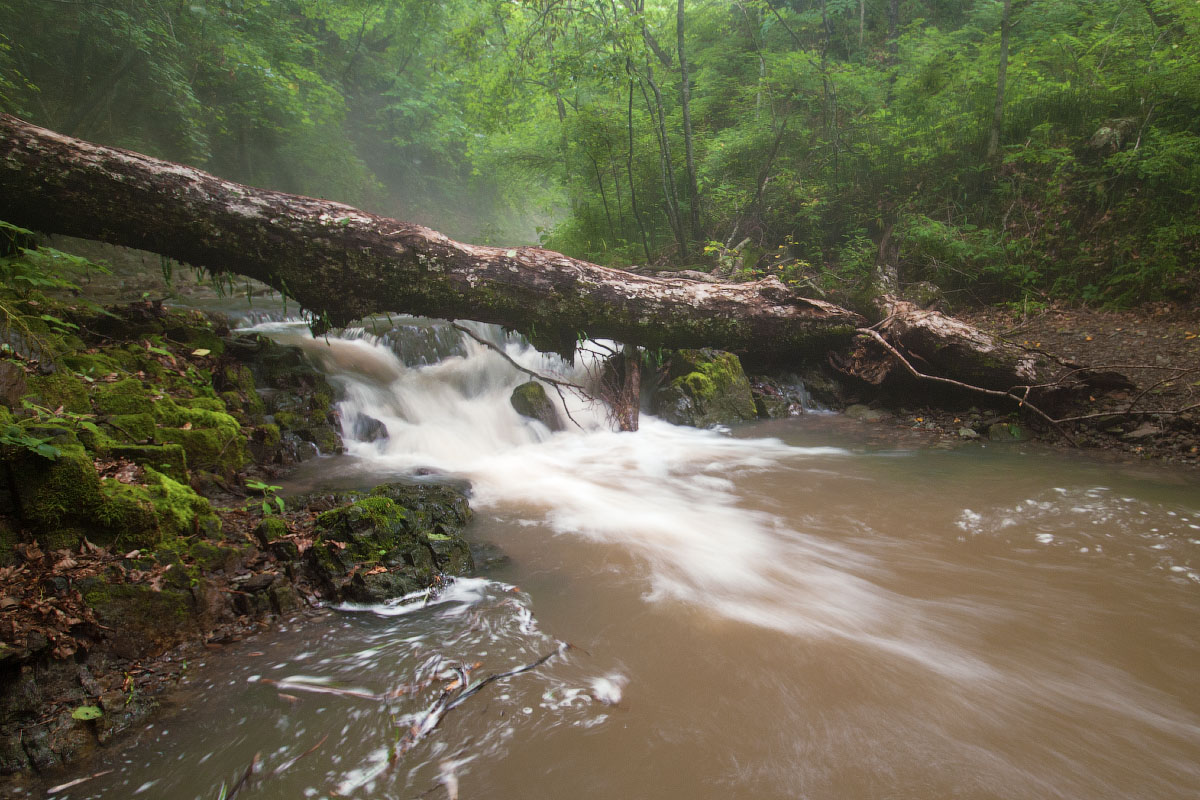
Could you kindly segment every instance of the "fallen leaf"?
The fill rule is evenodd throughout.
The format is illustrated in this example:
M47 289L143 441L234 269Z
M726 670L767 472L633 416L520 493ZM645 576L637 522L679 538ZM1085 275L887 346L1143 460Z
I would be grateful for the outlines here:
M191 355L199 357L208 356L211 352L211 350L202 348L198 348L191 353Z

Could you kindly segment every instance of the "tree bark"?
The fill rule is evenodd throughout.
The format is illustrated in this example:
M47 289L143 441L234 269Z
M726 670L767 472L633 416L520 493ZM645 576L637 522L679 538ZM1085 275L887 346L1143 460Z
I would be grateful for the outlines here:
M987 157L990 161L999 155L1004 110L1009 47L1010 27L1011 0L1004 0L1003 5L1000 30L1001 35L997 84L997 92L995 101L987 151Z
M685 15L684 0L678 0L677 9L677 43L681 82L681 107L685 147L685 160L688 177L690 238L693 242L699 239L699 194L694 152L694 143L690 103L691 92L690 85L689 67L686 56L685 41Z
M792 362L822 354L830 346L847 340L862 318L831 303L798 297L775 278L744 284L715 284L641 276L584 262L535 247L505 248L474 246L456 242L428 228L371 214L340 203L252 188L220 179L201 170L67 137L0 113L0 218L22 226L147 250L220 273L235 273L269 283L317 316L318 326L341 326L375 312L404 312L448 319L471 319L503 325L526 334L539 349L572 355L579 335L613 338L629 344L669 348L710 346L738 352L752 362Z

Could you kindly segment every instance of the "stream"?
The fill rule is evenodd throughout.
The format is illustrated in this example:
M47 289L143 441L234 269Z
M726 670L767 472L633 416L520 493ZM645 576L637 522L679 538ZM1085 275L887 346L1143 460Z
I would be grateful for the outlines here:
M188 683L133 746L111 749L88 771L113 770L54 796L219 799L259 756L256 775L237 792L243 798L1045 798L1195 798L1200 788L1200 497L1196 476L1161 468L1105 464L1028 445L969 444L943 449L911 435L820 413L714 431L680 428L645 416L638 434L609 432L602 411L568 395L572 424L558 434L516 415L507 398L526 377L497 354L443 326L407 319L378 335L362 328L316 341L297 323L265 322L257 328L284 342L300 344L342 390L347 454L306 462L284 488L363 487L426 471L471 481L475 516L468 531L480 569L433 598L415 597L375 607L345 607L262 634L191 666ZM445 685L521 669L548 655L540 667L492 681L444 715L392 764L388 750L426 716ZM558 361L480 326L511 358L534 370L562 369ZM374 443L351 438L363 413L385 423L389 437Z

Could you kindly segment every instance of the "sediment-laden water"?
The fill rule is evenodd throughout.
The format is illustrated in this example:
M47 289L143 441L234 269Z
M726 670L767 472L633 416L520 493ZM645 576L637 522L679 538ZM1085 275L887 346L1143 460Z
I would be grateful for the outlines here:
M481 573L440 593L371 608L344 608L245 643L201 666L172 711L91 770L115 771L59 793L60 797L218 798L259 762L239 797L470 798L1193 798L1200 785L1200 495L1194 476L1105 465L1025 446L969 445L945 451L833 416L813 415L719 432L677 428L646 417L638 434L609 433L599 410L568 397L573 426L558 435L514 413L507 398L523 376L495 352L415 320L378 337L361 330L326 343L289 324L266 324L273 336L303 345L346 392L341 411L348 432L363 413L386 424L387 440L349 443L347 455L310 461L289 487L369 486L419 469L470 480L476 517L468 533L480 549ZM437 707L445 686L520 670L550 655L540 666L489 682L454 708ZM561 365L482 328L517 361L536 370Z

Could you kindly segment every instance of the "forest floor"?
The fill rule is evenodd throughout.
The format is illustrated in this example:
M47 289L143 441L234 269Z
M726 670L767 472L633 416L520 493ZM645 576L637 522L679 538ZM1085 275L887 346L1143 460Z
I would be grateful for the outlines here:
M1016 317L1009 309L990 307L956 311L956 317L1015 344L1043 351L1066 361L1126 376L1137 388L1096 392L1055 417L1088 417L1061 425L1062 433L1046 425L1034 425L1024 433L1038 440L1065 446L1119 452L1138 458L1200 466L1200 311L1193 306L1159 303L1119 311L1072 307L1052 307ZM905 423L946 436L957 436L965 421L962 414L931 408L905 409Z

